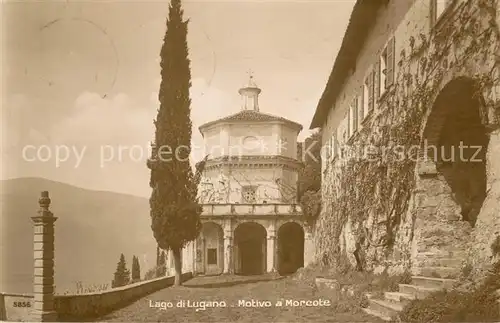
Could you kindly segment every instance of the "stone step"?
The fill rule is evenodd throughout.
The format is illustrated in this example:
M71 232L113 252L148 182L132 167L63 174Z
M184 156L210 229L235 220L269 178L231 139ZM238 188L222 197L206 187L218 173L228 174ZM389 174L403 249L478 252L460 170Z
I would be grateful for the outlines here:
M456 282L456 280L454 279L438 278L422 276L412 276L412 283L415 285L422 287L436 288L445 289L451 289Z
M461 268L463 264L463 259L457 257L455 258L451 258L447 256L431 257L419 256L421 257L417 257L417 262L421 264L423 264L423 266L442 267L452 267Z
M385 292L384 295L385 300L395 303L399 303L403 305L405 305L415 299L415 296L411 294L404 293L398 292Z
M320 288L331 289L336 291L340 290L340 285L338 281L338 280L330 278L322 277L316 277L315 280L315 284L317 288L322 289Z
M399 292L412 295L416 299L422 299L434 292L441 290L440 288L435 288L423 287L414 285L406 284L399 284Z
M377 317L384 321L391 321L391 317L386 316L383 314L377 311L373 310L369 308L362 308L362 309L366 314Z
M373 311L380 313L384 316L387 317L393 317L399 314L403 309L403 305L391 302L385 300L373 299L373 298L368 300L369 304L368 308L372 310Z
M423 276L433 278L452 278L457 277L459 276L461 272L461 268L457 267L451 267L431 266L428 266L424 267L419 267L413 268L413 272L417 275L419 276Z
M460 249L455 249L457 250L435 251L422 251L418 252L417 257L418 258L452 258L456 259L459 258L464 259L462 258L467 258L467 252L464 251Z

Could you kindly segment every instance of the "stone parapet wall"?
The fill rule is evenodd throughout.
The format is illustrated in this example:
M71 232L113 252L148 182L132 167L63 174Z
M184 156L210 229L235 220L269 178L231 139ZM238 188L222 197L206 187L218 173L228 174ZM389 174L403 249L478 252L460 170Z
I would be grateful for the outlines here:
M58 315L58 319L61 320L90 317L96 317L105 314L129 304L129 303L154 292L173 285L174 281L174 276L169 277L164 277L137 283L105 291L84 294L72 295L57 295L54 297L55 303L55 309ZM183 282L193 277L191 273L184 273L182 277Z
M302 211L300 205L296 204L204 204L203 207L202 217L207 216L222 216L226 215L228 216L233 215L237 216L239 215L243 216L248 215L260 215L258 216L267 215L294 215L301 214Z
M132 284L121 287L99 292L71 295L54 295L54 302L55 308L58 317L58 321L62 321L78 319L91 318L106 314L127 305L131 302L154 292L173 285L174 281L174 276L169 277L164 277ZM34 296L23 294L0 293L0 320L5 321L32 321L31 314L34 304ZM192 278L192 272L182 274L182 281L186 281Z

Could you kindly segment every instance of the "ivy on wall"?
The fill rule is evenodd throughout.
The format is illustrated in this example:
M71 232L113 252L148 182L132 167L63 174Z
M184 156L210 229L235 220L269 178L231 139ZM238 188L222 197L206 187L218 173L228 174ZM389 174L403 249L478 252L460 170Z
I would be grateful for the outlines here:
M425 118L441 88L447 72L466 70L471 62L476 66L491 66L491 70L469 76L476 81L477 93L483 95L487 106L495 106L491 88L500 81L494 73L500 59L500 32L496 20L497 0L469 0L457 7L455 12L432 31L429 40L425 34L421 34L416 38L410 37L408 47L402 50L394 83L379 103L378 111L373 111L364 127L356 134L352 141L356 148L370 147L370 160L360 158L336 160L326 167L326 179L323 185L322 212L316 227L317 248L327 263L332 264L341 258L339 238L348 220L352 222L357 237L356 246L362 245L366 248L383 246L387 254L391 254L402 218L409 210L411 196L416 183L415 170L418 151L409 148L420 145ZM383 233L374 239L373 229L367 230L364 223L372 213L375 222L384 224ZM402 160L394 147L410 154ZM497 109L490 123L499 123L499 112Z

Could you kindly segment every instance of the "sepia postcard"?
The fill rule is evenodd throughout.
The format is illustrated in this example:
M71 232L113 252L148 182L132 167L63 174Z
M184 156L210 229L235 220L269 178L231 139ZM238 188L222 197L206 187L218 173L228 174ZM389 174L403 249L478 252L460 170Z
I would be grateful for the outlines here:
M1 195L0 294L0 321L15 322L500 322L500 0L4 0L1 4Z

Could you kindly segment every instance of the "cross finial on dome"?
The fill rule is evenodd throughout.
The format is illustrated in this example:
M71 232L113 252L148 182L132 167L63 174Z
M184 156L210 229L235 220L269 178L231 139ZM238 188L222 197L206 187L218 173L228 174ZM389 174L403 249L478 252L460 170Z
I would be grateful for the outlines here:
M257 87L257 86L254 81L253 71L254 70L250 69L247 71L248 77L249 75L248 87Z

